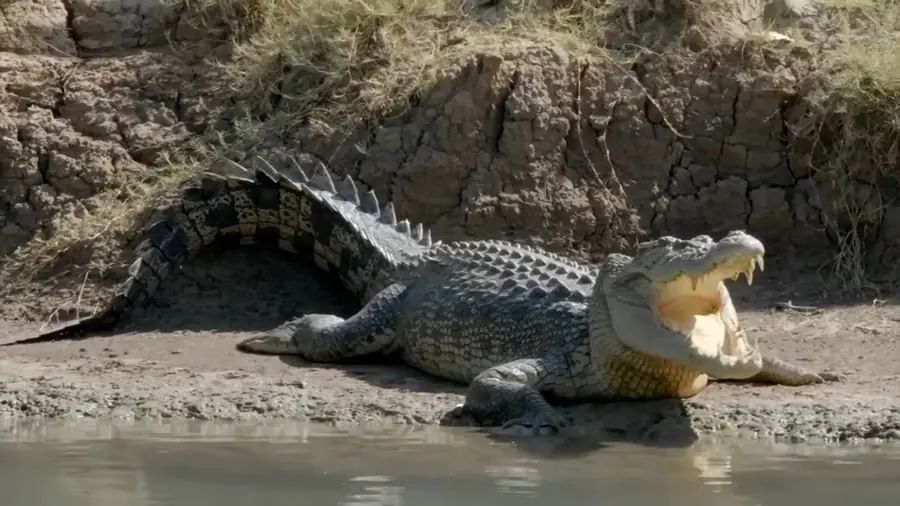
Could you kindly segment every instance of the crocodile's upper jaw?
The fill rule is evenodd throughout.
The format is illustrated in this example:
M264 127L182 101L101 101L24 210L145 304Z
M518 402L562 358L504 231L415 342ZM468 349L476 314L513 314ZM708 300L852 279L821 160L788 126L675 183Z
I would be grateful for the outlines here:
M671 279L654 283L654 308L658 314L673 317L690 314L701 315L717 313L724 303L722 287L725 280L729 279L736 280L743 274L748 284L752 284L754 273L758 265L760 271L765 270L762 254L751 252L743 255L739 255L704 272L678 274Z

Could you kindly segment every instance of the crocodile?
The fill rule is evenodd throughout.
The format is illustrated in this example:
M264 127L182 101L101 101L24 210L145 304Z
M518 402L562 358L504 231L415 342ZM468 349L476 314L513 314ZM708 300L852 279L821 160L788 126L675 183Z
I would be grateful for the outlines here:
M314 264L357 298L361 309L348 319L328 314L307 314L237 343L238 350L254 353L298 355L313 362L338 362L365 356L399 356L405 363L425 373L469 386L465 399L451 414L469 414L483 425L498 427L500 433L545 434L558 432L570 424L549 402L554 399L577 402L632 399L686 398L698 394L711 379L757 381L796 386L843 380L842 374L812 371L771 356L763 356L755 339L750 339L740 324L725 282L742 276L751 284L756 268L764 269L765 247L756 237L736 229L717 241L706 235L684 238L664 236L640 244L634 256L613 253L600 265L589 265L534 247L501 240L433 242L429 229L398 219L391 202L381 208L373 190L362 194L350 176L338 184L322 163L310 178L293 158L291 175L263 161L253 172L231 160L223 161L239 175L204 174L149 227L129 276L108 305L96 314L8 344L83 337L112 328L132 308L149 298L166 276L205 246L270 245L299 255Z

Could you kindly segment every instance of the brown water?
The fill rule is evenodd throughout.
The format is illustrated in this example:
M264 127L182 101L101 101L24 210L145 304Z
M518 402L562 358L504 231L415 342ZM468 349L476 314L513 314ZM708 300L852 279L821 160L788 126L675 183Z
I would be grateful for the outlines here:
M478 432L432 428L418 429L340 430L302 423L224 424L193 422L141 425L82 422L71 424L0 425L0 502L3 506L204 505L356 505L489 506L554 505L628 505L755 506L813 504L820 506L880 506L895 505L900 493L900 448L818 448L803 446L700 442L689 448L664 449L625 444L606 445L590 440L546 440L525 445L496 441Z

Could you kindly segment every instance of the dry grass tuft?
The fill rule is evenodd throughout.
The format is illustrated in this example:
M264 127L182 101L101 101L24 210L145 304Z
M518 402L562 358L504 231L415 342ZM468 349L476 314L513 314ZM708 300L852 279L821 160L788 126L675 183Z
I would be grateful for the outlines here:
M336 0L324 3L313 0L268 0L269 18L253 37L235 47L232 59L220 66L228 92L242 102L254 117L266 117L275 113L292 116L296 121L317 121L336 128L391 112L405 105L418 90L432 82L437 62L476 27L471 19L450 10L442 0Z

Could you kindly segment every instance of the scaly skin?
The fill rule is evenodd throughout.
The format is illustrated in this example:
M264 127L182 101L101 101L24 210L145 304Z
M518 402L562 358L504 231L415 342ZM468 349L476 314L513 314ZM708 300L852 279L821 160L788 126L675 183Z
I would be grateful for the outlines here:
M474 241L431 245L430 233L397 221L390 203L381 211L372 191L360 197L351 178L336 187L323 166L310 181L298 166L293 180L269 167L255 172L255 179L206 175L150 227L130 276L108 306L96 315L8 344L81 337L112 328L130 309L149 297L172 270L205 246L262 244L288 250L314 262L358 298L364 307L348 320L332 315L307 315L237 344L245 352L299 355L314 362L337 362L360 356L398 353L406 363L430 374L470 385L465 404L459 406L487 425L500 425L503 432L533 434L557 431L568 424L549 404L545 396L575 401L688 397L700 392L710 377L804 385L842 379L838 374L815 373L771 357L763 358L757 346L746 338L723 280L752 271L765 252L762 244L750 235L735 230L718 242L705 235L683 240L666 236L643 245L635 257L612 255L598 270L541 250L501 241Z

